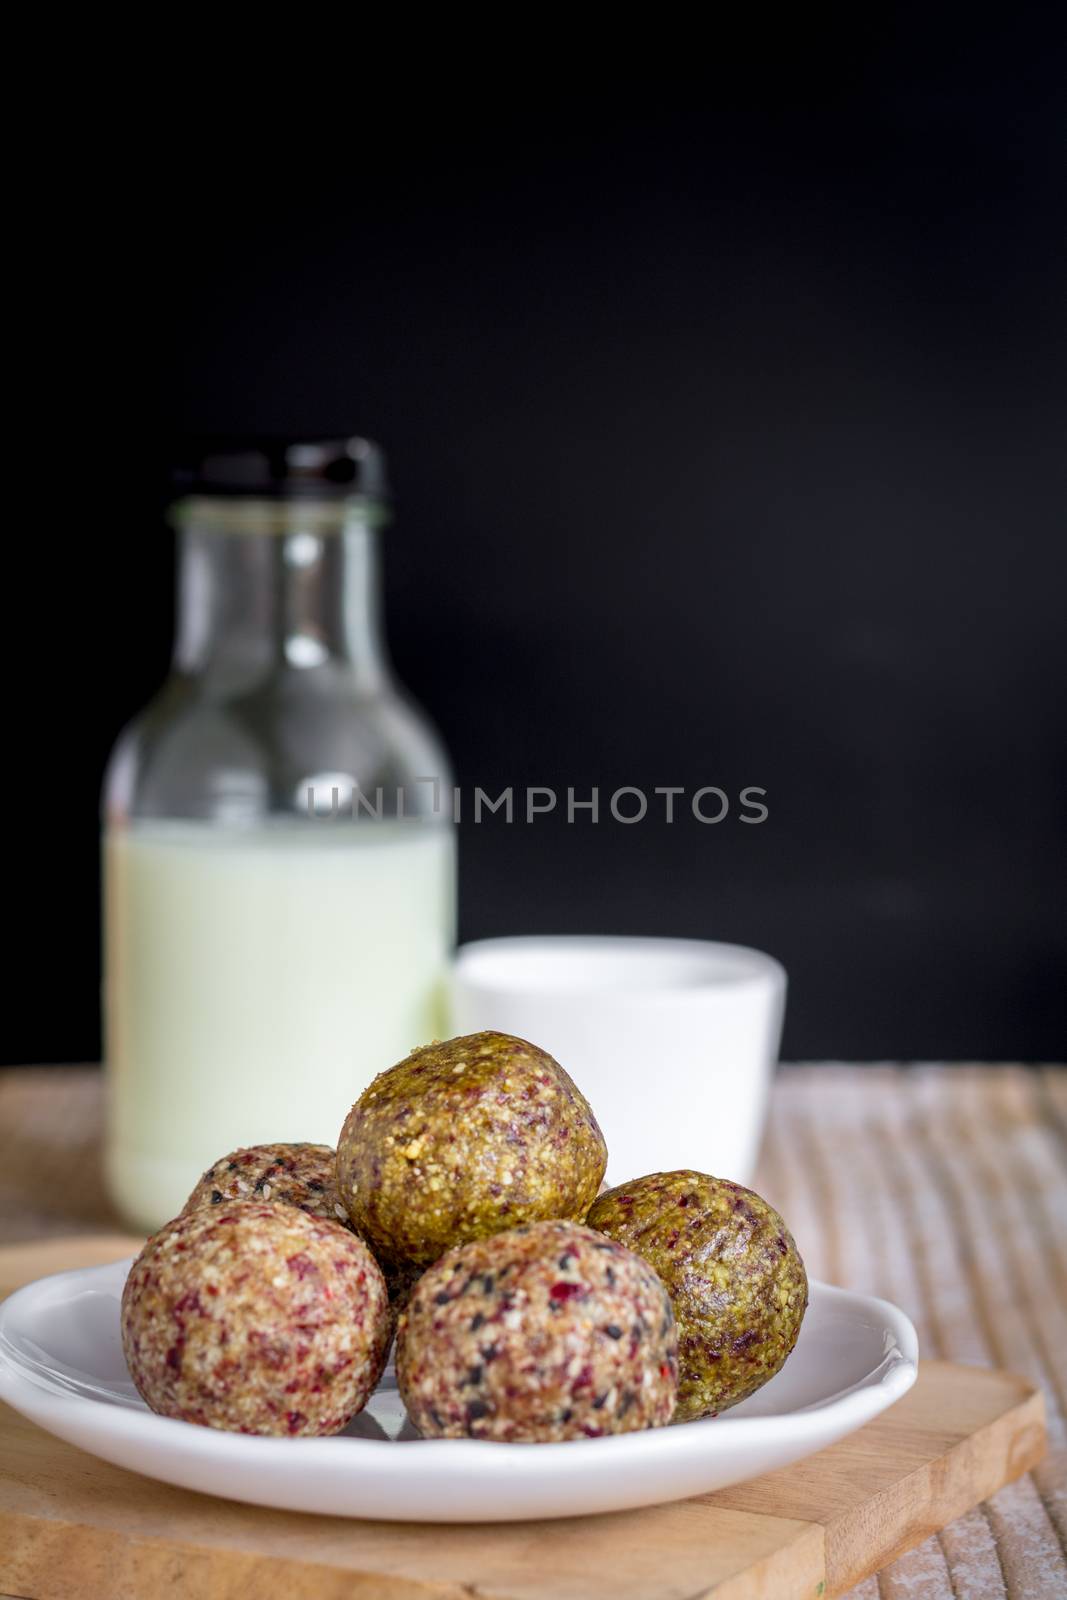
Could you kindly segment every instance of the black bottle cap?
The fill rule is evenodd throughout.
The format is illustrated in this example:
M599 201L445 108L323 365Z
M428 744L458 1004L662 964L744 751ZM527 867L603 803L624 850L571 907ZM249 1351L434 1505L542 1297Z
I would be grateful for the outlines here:
M204 438L192 440L179 453L170 478L173 498L192 496L263 499L340 500L356 496L378 501L385 499L388 493L383 452L373 442L358 436L327 440L305 440L257 436Z

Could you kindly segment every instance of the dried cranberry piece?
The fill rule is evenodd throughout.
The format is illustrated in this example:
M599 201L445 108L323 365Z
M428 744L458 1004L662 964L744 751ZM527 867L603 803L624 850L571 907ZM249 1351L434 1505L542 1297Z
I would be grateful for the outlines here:
M568 1301L587 1292L585 1285L571 1282L559 1281L550 1288L549 1295L550 1301L561 1302Z

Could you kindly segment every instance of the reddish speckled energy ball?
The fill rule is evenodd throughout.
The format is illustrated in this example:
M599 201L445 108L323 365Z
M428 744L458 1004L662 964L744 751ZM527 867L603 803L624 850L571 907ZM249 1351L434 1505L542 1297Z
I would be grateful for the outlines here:
M677 1390L677 1334L667 1292L647 1262L586 1226L560 1221L544 1221L468 1243L450 1251L419 1279L399 1323L396 1363L398 1384L410 1418L424 1435L524 1442L545 1442L603 1436L663 1425L672 1420Z
M131 1269L123 1294L121 1316L123 1350L132 1379L148 1406L159 1414L223 1430L266 1435L325 1435L338 1433L369 1400L384 1364L392 1324L384 1278L365 1244L347 1228L287 1205L240 1199L183 1213L149 1240Z
M336 1154L332 1147L307 1143L272 1143L240 1148L220 1158L202 1176L183 1207L183 1212L209 1205L219 1205L235 1199L254 1199L292 1205L311 1214L350 1226L350 1221L337 1193L335 1179Z

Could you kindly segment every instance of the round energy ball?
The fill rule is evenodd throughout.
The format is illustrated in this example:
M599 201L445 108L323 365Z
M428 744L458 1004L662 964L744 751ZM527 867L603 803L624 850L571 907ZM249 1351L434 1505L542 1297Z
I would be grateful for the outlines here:
M778 1372L794 1347L807 1304L807 1279L802 1259L780 1215L757 1194L734 1183L694 1171L684 1170L650 1175L612 1189L597 1199L589 1212L588 1223L638 1253L654 1267L669 1292L678 1326L680 1381L676 1421L712 1415L747 1398Z
M586 1226L560 1221L544 1221L467 1243L450 1251L420 1278L399 1321L396 1361L398 1385L412 1422L424 1435L529 1442L549 1442L627 1432L667 1424L674 1411L677 1386L677 1333L666 1289L645 1261Z
M332 1147L306 1143L272 1143L237 1149L214 1163L202 1176L184 1205L183 1212L236 1199L256 1199L293 1205L310 1214L350 1225L348 1215L337 1194L335 1175L336 1155Z
M131 1377L146 1403L159 1414L223 1430L270 1435L320 1435L338 1433L367 1402L383 1368L392 1324L384 1280L366 1245L347 1228L288 1206L253 1200L234 1200L185 1212L149 1239L130 1272L122 1297L121 1324L123 1349Z
M453 1245L546 1218L582 1219L596 1195L606 1167L606 1146L592 1109L562 1067L544 1051L526 1041L496 1032L485 1032L424 1046L376 1078L351 1109L340 1136L337 1155L337 1188L353 1224L383 1262L430 1265Z

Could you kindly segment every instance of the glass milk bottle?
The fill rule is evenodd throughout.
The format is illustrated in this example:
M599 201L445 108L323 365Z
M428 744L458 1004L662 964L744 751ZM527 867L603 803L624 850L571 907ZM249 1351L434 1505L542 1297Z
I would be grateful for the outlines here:
M156 698L119 736L104 787L104 1030L109 1087L108 1176L113 1197L128 1221L150 1230L177 1213L201 1170L233 1147L267 1141L335 1142L347 1109L375 1074L439 1032L445 968L454 938L454 842L447 761L433 730L392 677L382 638L377 542L384 516L382 455L366 440L266 446L200 455L171 511L178 538L177 621L172 673Z

